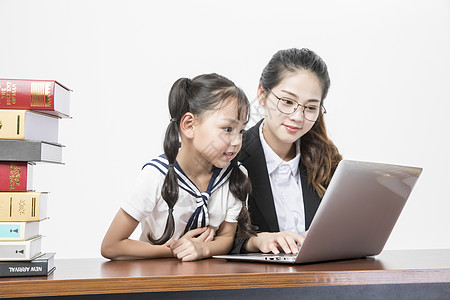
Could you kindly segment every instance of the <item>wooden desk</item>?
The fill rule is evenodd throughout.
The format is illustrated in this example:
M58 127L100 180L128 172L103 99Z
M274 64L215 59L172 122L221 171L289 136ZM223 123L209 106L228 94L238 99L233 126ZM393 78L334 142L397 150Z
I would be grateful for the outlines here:
M385 251L378 256L372 258L301 265L281 265L277 264L230 262L220 259L210 259L194 262L180 262L174 259L164 259L129 261L110 261L103 259L56 259L56 271L48 277L24 277L0 278L0 298L17 297L60 296L83 295L107 295L107 299L113 299L114 294L124 297L123 293L127 293L136 298L150 292L152 296L160 296L166 299L168 295L180 295L177 299L193 297L197 299L203 297L226 298L233 293L235 297L241 296L267 299L271 292L279 299L286 299L301 292L314 298L314 290L323 294L335 297L339 291L347 293L341 295L352 298L350 293L361 297L361 288L377 295L384 291L392 296L392 291L411 291L418 297L420 292L433 293L439 297L444 295L450 299L450 249L445 250L427 250ZM101 299L98 297L86 299Z

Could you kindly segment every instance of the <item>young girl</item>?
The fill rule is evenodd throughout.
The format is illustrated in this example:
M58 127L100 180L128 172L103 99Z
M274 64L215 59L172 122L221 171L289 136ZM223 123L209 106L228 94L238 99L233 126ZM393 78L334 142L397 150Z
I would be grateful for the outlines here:
M265 108L265 118L246 132L239 159L246 168L252 185L252 190L248 202L252 223L259 228L260 234L249 239L236 239L233 252L257 251L278 253L282 250L287 253L296 253L304 238L304 233L309 227L338 163L342 158L336 147L327 136L323 115L326 111L323 105L330 85L330 81L326 64L317 54L309 49L295 49L279 50L272 58L262 72L257 92L258 103Z
M171 119L167 128L164 143L164 154L146 164L139 175L129 198L123 202L104 238L100 251L104 257L112 259L133 259L142 258L175 257L184 261L190 261L230 252L238 223L238 235L244 236L250 233L248 213L244 205L251 185L235 159L241 147L243 131L247 123L249 112L249 102L243 91L226 78L216 74L204 74L191 79L181 78L175 82L169 94L169 108ZM140 222L142 226L142 232L139 241L128 239Z

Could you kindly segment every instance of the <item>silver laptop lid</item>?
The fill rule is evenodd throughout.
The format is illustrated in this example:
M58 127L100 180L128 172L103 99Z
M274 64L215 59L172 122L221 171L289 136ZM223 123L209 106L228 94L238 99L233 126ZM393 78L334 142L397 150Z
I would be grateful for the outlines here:
M422 170L421 168L347 160L343 160L339 164L310 227L306 238L297 257L296 262L300 263L339 259L354 258L380 254Z

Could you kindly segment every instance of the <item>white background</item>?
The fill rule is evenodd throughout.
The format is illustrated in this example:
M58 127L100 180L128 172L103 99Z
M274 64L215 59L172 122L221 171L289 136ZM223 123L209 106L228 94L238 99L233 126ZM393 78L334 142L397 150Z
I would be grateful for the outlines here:
M326 118L329 134L345 158L419 166L424 170L384 249L450 248L449 188L450 170L448 131L450 127L450 0L424 1L234 1L20 1L0 0L0 78L55 79L73 89L71 104L72 119L60 120L60 142L66 146L63 153L64 165L40 164L35 167L34 185L37 191L51 191L50 219L42 223L41 231L45 236L42 250L56 252L58 258L99 257L101 240L118 208L118 202L127 195L130 186L143 164L162 152L163 134L168 123L167 96L172 83L180 77L216 72L229 77L246 92L250 100L254 101L259 77L263 67L277 50L292 47L307 47L317 52L328 64L332 84L325 105L328 111Z

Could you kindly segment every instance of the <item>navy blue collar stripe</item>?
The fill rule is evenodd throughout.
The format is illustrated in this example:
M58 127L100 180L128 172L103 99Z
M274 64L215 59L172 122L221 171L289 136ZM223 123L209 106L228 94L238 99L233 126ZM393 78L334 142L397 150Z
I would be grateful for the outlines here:
M165 171L158 166L157 164L151 163L146 163L143 167L143 168L147 166L152 166L159 170L163 175L166 175L167 171L167 168ZM180 185L179 186L188 193L195 197L201 197L194 193L189 189L184 186Z
M178 180L178 183L181 188L196 198L196 205L197 207L188 221L184 232L197 228L209 225L208 200L212 193L229 179L232 169L232 165L230 164L225 168L222 169L214 167L213 173L206 191L202 193L198 188L186 175L177 162L175 162L174 166ZM159 170L162 174L166 175L169 167L169 164L164 154L144 165L144 167L148 165L152 166Z

